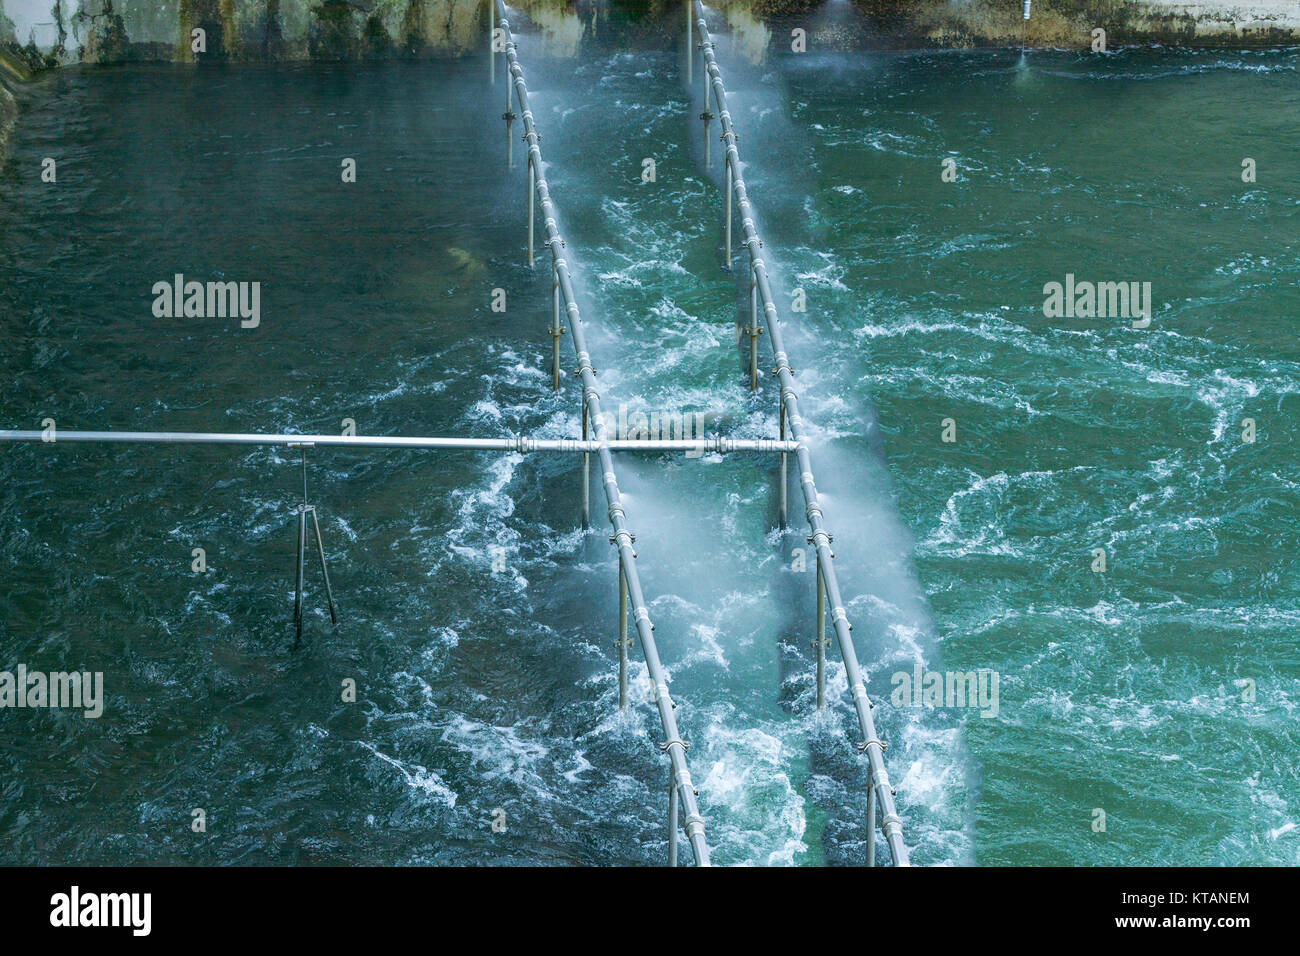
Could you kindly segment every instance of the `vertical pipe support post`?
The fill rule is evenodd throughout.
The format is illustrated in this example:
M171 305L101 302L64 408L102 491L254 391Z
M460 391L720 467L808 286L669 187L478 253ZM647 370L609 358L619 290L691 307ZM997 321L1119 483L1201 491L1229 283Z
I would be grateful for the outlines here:
M868 765L867 822L866 851L866 866L875 867L875 852L877 809L876 789L874 785L874 774Z
M787 479L788 467L788 453L783 451L780 455L779 488L779 527L783 530L787 529L788 503L788 483ZM783 401L779 405L780 440L786 441L786 409Z
M626 711L628 704L628 650L632 643L627 634L627 620L628 598L627 582L621 558L619 564L619 630L616 645L619 657L619 711Z
M733 214L732 210L733 200L733 173L729 151L726 155L725 168L726 166L725 212L724 268L730 272L732 261L732 244Z
M686 0L685 4L686 20L686 42L685 46L686 56L686 78L688 85L693 82L693 60L694 56L693 35L693 20L692 5L690 0Z
M673 769L670 764L669 769L669 778L668 863L668 867L676 867L678 856L678 790Z
M582 455L582 478L581 482L582 496L582 511L581 518L583 531L588 530L590 526L590 452L584 451ZM584 442L589 440L589 405L585 391L582 402L582 437ZM620 576L622 576L622 567L620 559ZM626 607L626 599L622 604ZM625 626L623 636L626 637Z
M535 240L535 214L536 192L536 178L537 174L531 150L528 159L528 253L527 260L529 269L533 271L535 260L534 248Z
M560 387L561 372L560 363L560 337L567 329L561 324L560 309L559 276L558 271L553 269L552 295L553 305L553 314L552 323L548 328L548 332L552 337L553 342L552 357L552 382L553 390L558 391ZM585 440L586 434L586 402L584 397L583 430Z
M826 675L826 650L829 645L829 639L825 637L826 599L825 580L822 573L822 563L819 555L816 568L817 577L816 596L816 632L812 643L816 654L816 705L819 712L825 708Z

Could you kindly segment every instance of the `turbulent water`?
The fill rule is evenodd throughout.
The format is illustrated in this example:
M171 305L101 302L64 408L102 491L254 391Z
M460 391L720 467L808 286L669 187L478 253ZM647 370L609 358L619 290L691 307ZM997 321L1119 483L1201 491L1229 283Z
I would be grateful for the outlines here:
M1297 439L1300 182L1297 53L794 55L755 68L720 37L720 53L778 302L803 289L808 311L784 317L840 575L915 862L1001 864L1298 863L1297 752ZM0 860L54 863L662 863L666 857L666 767L638 648L632 650L633 709L617 711L617 578L596 480L592 532L581 532L579 462L545 455L318 450L307 461L343 622L331 628L316 567L308 567L306 641L293 649L293 566L301 466L288 450L54 444L6 447L0 489L0 668L104 671L106 707L98 721L63 711L0 711ZM161 67L57 71L30 86L0 185L0 364L6 371L0 427L339 432L346 417L364 434L575 437L581 414L567 335L561 393L549 386L550 277L525 268L525 170L505 168L504 85L488 90L484 62L467 60L341 68L206 70ZM693 459L617 456L643 579L715 856L719 864L860 864L865 780L838 651L831 649L829 711L816 714L812 671L813 573L797 570L803 507L791 480L791 534L777 534L774 461L742 455ZM668 52L551 61L528 36L519 44L606 408L706 414L711 433L772 438L779 427L766 340L756 397L733 328L749 311L742 252L722 271L719 144L704 166L699 91ZM177 273L201 280L261 281L261 322L154 317L152 286ZM920 663L937 671L994 670L1000 677L999 712L894 707L891 675ZM1152 320L1044 317L1044 283L1081 280L1151 282ZM42 158L57 159L57 184L41 182ZM343 158L356 159L357 182L340 181Z

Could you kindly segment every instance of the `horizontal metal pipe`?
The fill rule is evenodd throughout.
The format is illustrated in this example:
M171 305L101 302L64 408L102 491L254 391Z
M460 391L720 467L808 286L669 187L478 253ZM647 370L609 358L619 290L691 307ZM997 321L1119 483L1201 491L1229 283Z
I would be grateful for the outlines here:
M908 866L908 852L902 837L902 822L897 813L883 757L883 746L876 735L870 703L850 632L850 626L835 573L829 533L825 528L795 388L795 382L784 346L777 311L764 262L758 251L764 247L757 233L742 171L735 130L726 103L726 93L700 0L695 0L698 33L702 46L706 72L710 78L732 173L731 181L758 292L763 307L790 431L799 446L796 452L807 517L821 567L833 625L842 656L871 772L869 779L877 792L884 830L895 866Z
M697 866L708 866L710 862L703 821L685 756L686 745L680 737L665 674L659 657L648 610L637 571L632 537L615 475L606 425L602 416L592 360L585 344L585 335L566 260L561 256L565 245L557 226L556 210L551 199L540 152L539 137L529 105L527 89L503 1L497 0L498 14L506 42L506 54L510 75L514 82L525 130L524 137L537 174L534 184L541 207L546 240L552 256L578 362L578 372L589 415L594 427L609 518L627 583L635 623L665 736L664 744L680 794L685 828Z
M527 453L532 452L559 452L592 453L605 447L612 451L711 453L746 452L778 453L796 451L798 442L767 439L734 439L721 437L696 439L630 440L617 439L604 441L571 439L541 439L524 436L498 439L243 433L106 431L58 430L48 439L45 432L34 430L0 430L0 441L10 442L83 443L112 443L323 446L402 448L445 450L480 450Z

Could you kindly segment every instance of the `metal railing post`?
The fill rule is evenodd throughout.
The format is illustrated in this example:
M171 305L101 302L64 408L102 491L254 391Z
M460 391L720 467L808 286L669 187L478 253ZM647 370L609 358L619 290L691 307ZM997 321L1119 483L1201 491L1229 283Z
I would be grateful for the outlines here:
M877 807L876 793L872 771L868 766L867 777L867 825L866 848L866 866L875 867L875 850Z
M816 706L819 711L824 709L826 684L825 677L826 649L830 642L825 636L826 591L820 558L818 558L816 569L817 584L816 589L816 630L813 642L816 654Z
M537 171L534 165L534 159L531 151L528 160L529 185L528 194L528 266L530 270L534 269L535 257L534 253L535 237L535 208Z
M750 338L750 385L751 391L756 391L758 384L758 349L757 342L762 330L758 324L757 313L757 280L751 268L750 297L750 324L747 330Z
M668 867L677 867L678 849L678 789L671 764L669 770L669 802Z
M553 324L547 329L553 338L552 361L552 380L553 390L559 391L560 387L561 370L560 365L560 337L566 329L561 325L560 312L560 303L558 275L553 268L552 298L553 302ZM585 414L584 417L584 439L586 438L585 429Z
M296 561L296 578L294 616L296 631L295 643L301 641L303 626L303 606L305 553L307 545L306 514L305 505L298 505L299 520L298 539Z
M779 476L779 527L783 530L787 528L788 498L787 462L788 454L784 451L780 453ZM780 440L784 441L786 436L785 408L784 403L779 403L779 428Z
M685 46L686 56L686 77L688 85L693 81L693 60L694 56L693 37L693 18L690 0L685 3L686 21L686 42Z
M582 509L581 518L583 531L587 530L590 525L590 452L584 451L582 455L582 478L581 482L582 496ZM589 412L587 398L585 393L582 400L582 436L584 441L588 441L589 427Z
M732 230L733 226L732 201L734 175L729 152L725 160L726 175L725 204L725 213L724 268L730 272L732 261Z
M619 711L626 711L628 704L628 648L632 645L627 636L627 615L628 597L626 577L621 559L619 565L619 629L616 644L619 656Z
M506 109L502 116L506 123L507 141L507 169L513 169L513 141L512 124L517 115L513 110L513 86L508 81L506 85L507 93L507 100Z

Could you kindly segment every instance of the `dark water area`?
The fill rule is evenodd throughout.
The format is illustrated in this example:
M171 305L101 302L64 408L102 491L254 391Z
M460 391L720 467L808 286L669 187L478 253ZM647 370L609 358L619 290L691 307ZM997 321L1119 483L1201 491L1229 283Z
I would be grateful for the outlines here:
M1296 863L1297 481L1293 452L1300 387L1296 53L953 54L793 57L753 68L721 38L720 52L779 302L803 288L810 307L785 321L849 608L916 863ZM0 861L67 863L662 863L667 775L635 648L632 710L616 710L616 570L596 480L591 533L579 530L579 463L566 457L324 449L309 453L310 498L318 506L343 623L332 629L315 569L309 569L305 645L293 650L292 601L300 464L287 450L52 444L5 446L0 505L0 668L104 671L106 712L95 721L57 710L0 712ZM488 87L484 62L463 59L364 66L216 69L153 66L58 71L32 83L0 181L0 427L83 429L339 432L350 417L359 434L575 437L581 417L567 340L564 389L550 390L550 277L524 266L526 190L520 143L505 169L504 86ZM743 457L623 457L617 458L647 593L717 864L850 864L862 861L863 779L838 654L832 651L829 711L816 714L810 660L812 574L789 567L803 534L776 536L772 462ZM721 153L703 167L698 98L670 53L553 60L520 45L606 406L706 413L712 432L771 438L778 428L765 341L760 394L750 395L732 329L749 307L743 274L719 269ZM1002 676L999 717L891 706L891 675L921 661L935 669L993 669ZM196 280L261 281L261 322L154 317L152 286L179 273ZM1043 284L1065 278L1150 281L1153 323L1043 316ZM40 182L45 156L58 160L58 184ZM1241 182L1242 157L1258 161L1258 182ZM1257 420L1258 441L1241 442L1242 418ZM208 572L191 571L192 548L206 549ZM657 182L641 182L643 158L657 159ZM340 181L342 159L356 159L357 182ZM943 157L956 159L957 182L941 181ZM956 421L958 442L941 442L942 419ZM193 809L207 811L207 833L191 832ZM1107 550L1108 571L1092 572L1093 548Z

